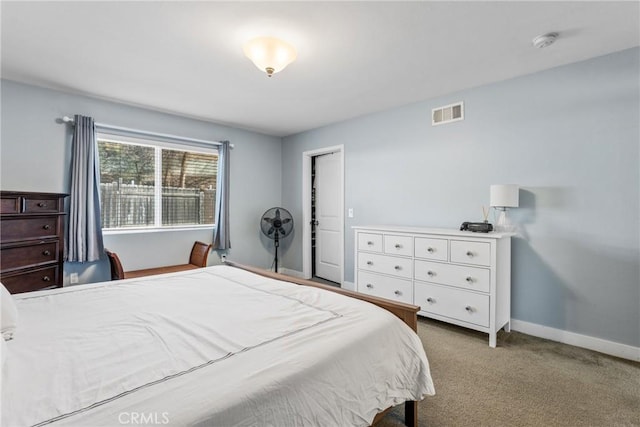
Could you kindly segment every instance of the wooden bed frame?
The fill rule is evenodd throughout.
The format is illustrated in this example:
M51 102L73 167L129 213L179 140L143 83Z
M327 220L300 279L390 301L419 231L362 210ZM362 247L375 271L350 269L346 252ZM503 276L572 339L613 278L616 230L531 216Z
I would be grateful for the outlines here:
M410 327L415 332L417 332L417 314L419 307L414 305L393 301L348 290L318 283L308 280L285 275L254 267L241 264L226 260L224 264L258 274L267 277L300 285L308 286L318 288L337 293L357 299L369 302L386 310L394 314ZM405 401L405 424L410 427L417 427L418 423L417 416L417 401ZM393 408L388 408L374 417L373 426Z

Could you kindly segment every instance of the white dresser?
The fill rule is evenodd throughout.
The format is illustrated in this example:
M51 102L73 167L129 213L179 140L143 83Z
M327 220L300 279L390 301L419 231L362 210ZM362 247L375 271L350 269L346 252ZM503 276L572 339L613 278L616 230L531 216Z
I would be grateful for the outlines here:
M445 229L386 226L355 227L355 283L356 291L420 306L420 315L489 333L489 346L496 347L496 332L503 328L508 332L510 325L511 233L477 233Z

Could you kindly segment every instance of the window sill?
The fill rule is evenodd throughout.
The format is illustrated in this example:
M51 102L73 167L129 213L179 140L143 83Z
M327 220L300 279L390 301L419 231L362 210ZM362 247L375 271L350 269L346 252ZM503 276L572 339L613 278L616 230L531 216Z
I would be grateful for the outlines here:
M102 231L103 235L111 235L134 234L156 233L180 231L187 231L210 230L214 231L215 225L207 224L209 225L192 225L184 226L162 227L155 227L133 228L109 229L103 229Z

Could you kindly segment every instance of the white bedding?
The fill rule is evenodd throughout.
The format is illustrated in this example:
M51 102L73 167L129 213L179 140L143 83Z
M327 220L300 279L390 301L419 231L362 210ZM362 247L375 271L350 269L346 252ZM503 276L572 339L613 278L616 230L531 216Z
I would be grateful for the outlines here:
M2 389L2 426L20 426L46 424L89 426L132 424L242 426L259 425L285 426L314 425L369 425L378 411L406 400L418 400L434 392L427 360L420 339L395 316L370 304L330 292L273 280L231 267L219 266L166 275L16 295L20 324L14 340L7 342L8 354Z

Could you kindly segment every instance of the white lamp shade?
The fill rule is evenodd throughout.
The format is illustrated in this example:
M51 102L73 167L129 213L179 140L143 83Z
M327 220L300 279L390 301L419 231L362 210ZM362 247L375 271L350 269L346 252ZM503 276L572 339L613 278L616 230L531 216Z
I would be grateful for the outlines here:
M251 40L244 45L244 53L255 64L257 68L270 74L279 72L296 59L297 55L294 47L283 41L272 37L260 37Z
M505 184L501 185L490 185L490 205L493 207L519 207L519 189L518 185L510 184Z

